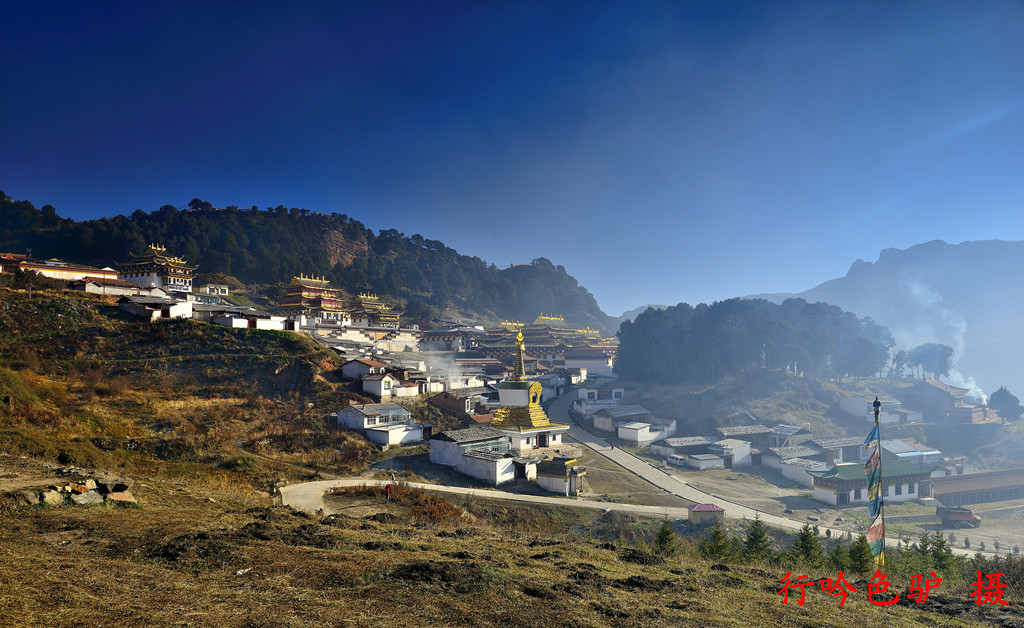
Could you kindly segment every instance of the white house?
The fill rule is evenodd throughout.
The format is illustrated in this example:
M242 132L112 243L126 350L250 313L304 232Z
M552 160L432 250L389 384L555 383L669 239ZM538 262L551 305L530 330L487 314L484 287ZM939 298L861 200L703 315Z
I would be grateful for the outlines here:
M798 445L813 438L813 434L808 428L784 424L780 424L771 428L771 432L768 436L768 445L771 447L785 447Z
M363 392L372 395L381 399L390 398L400 383L398 379L388 373L380 373L363 376L361 379L362 387Z
M397 445L418 442L432 437L432 424L416 424L408 409L398 404L383 403L385 404L353 404L339 411L336 418L339 427L363 431L370 441L383 446Z
M192 318L192 302L158 297L128 295L118 300L118 308L139 317L149 320L164 318Z
M707 448L708 453L722 457L725 469L742 466L749 466L751 463L751 443L736 439L724 439L711 444Z
M284 331L286 327L286 321L285 317L266 314L249 312L250 313L230 313L222 315L215 315L210 317L211 322L218 325L234 328L242 328L268 330Z
M847 436L849 437L826 438L812 439L807 443L820 449L825 453L824 462L834 464L846 462L864 462L870 457L871 451L863 447L864 439L859 436Z
M579 399L601 404L608 403L618 403L623 397L625 389L621 386L585 386L577 389L577 398Z
M781 470L781 466L784 461L792 459L809 459L823 462L825 457L824 451L808 443L802 445L783 447L772 447L762 452L762 465Z
M725 462L722 457L711 454L695 454L687 456L687 465L698 470L705 470L715 468L725 468Z
M450 430L436 434L430 439L430 462L452 467L461 473L484 481L492 485L497 485L520 479L531 480L536 478L537 469L535 461L515 458L510 452L511 444L509 439L502 433L486 424L462 429Z
M799 458L791 458L780 461L778 469L783 476L793 481L802 486L809 488L813 488L813 477L810 472L823 472L828 470L832 466L822 461Z
M652 414L641 406L633 404L623 404L619 405L609 405L598 410L592 414L595 429L611 432L615 432L618 424L634 422L650 423L653 418Z
M414 422L408 409L398 404L386 403L379 404L355 404L345 407L337 413L337 423L339 427L351 429L363 430L381 425L402 424L410 424Z
M365 434L368 440L383 446L399 445L420 442L431 437L432 424L414 424L393 424L367 428Z
M650 431L651 425L647 423L637 422L629 422L618 425L617 434L618 438L625 441L640 443L650 442L652 438Z
M359 380L368 375L375 374L380 374L384 372L386 368L385 364L379 361L370 359L355 359L349 361L342 365L342 378L349 380Z
M698 453L703 453L714 440L706 436L690 436L692 437L670 438L651 444L651 453L656 456L667 457L676 454L682 455Z
M613 366L614 367L616 351L614 347L576 347L566 351L564 357L564 367L586 369L591 376L614 376Z

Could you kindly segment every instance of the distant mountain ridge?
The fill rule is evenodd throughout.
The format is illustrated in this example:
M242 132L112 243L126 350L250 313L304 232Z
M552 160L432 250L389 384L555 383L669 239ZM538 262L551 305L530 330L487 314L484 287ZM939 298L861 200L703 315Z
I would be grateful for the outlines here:
M29 247L36 258L60 257L71 260L107 264L127 261L132 252L141 253L150 242L166 246L169 252L199 266L199 273L231 275L249 284L285 284L299 274L322 276L349 293L373 292L401 300L411 322L423 322L440 315L498 320L503 319L533 320L540 312L561 314L573 324L595 328L612 335L618 328L618 321L601 310L592 294L562 268L543 258L501 269L478 258L462 255L439 241L406 235L394 229L375 232L345 214L325 214L297 208L242 209L232 206L220 210L196 198L183 210L168 205L154 211L81 222L59 217L51 205L37 210L29 201L14 201L0 191L0 251L24 252Z
M642 313L652 308L656 310L666 310L669 306L661 304L648 304L630 310L625 312L616 319L620 324L626 321L633 321Z
M974 377L985 392L990 393L1004 384L1014 391L1024 391L1024 366L1018 356L1024 355L1024 242L995 240L950 244L940 240L934 240L902 250L892 248L881 251L877 262L855 261L845 276L828 281L801 293L753 295L747 298L763 298L779 302L789 297L800 297L811 303L820 301L833 304L862 316L869 316L890 329L900 345L911 346L925 342L938 342L952 346L959 354L957 369L963 380L955 374L946 380L955 385L970 387L969 377Z

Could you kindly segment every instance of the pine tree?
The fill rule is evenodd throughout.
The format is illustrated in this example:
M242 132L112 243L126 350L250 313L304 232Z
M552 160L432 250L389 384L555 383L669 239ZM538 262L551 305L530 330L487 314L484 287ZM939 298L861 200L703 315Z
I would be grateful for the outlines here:
M930 554L931 550L931 539L926 531L921 536L920 540L916 547L917 551L922 555Z
M931 559L936 571L944 575L952 573L956 566L956 560L950 547L941 531L937 531L931 543Z
M849 571L851 568L850 554L840 541L830 548L828 554L828 565L838 571Z
M679 549L678 538L674 530L667 520L664 520L658 530L655 536L653 550L660 555L671 555L677 553Z
M824 557L819 539L815 536L811 527L806 523L799 533L792 551L795 559L806 566L812 568L818 568L824 565Z
M860 534L850 549L850 565L853 572L863 575L869 575L874 565L874 557L869 543L865 534Z
M701 540L698 545L698 551L702 557L706 558L721 559L733 558L733 546L727 534L724 530L719 522L716 522L709 531L706 537Z
M760 518L758 513L748 529L743 548L743 555L746 560L753 561L769 561L773 556L773 545L770 537L768 536L766 527Z

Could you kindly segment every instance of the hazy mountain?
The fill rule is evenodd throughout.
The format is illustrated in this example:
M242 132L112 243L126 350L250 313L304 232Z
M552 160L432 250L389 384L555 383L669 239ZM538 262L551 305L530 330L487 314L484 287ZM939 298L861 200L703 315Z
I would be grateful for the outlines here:
M946 381L969 388L971 377L988 394L1004 384L1017 394L1024 392L1024 367L1020 358L1024 353L1024 241L972 241L955 245L936 240L905 249L885 249L874 263L857 260L844 277L831 280L804 292L790 295L767 294L755 296L780 302L791 295L811 302L824 301L863 316L869 316L892 330L898 344L905 348L926 342L939 342L953 347L959 355L956 371Z
M635 320L638 315L644 312L648 309L663 310L667 308L667 305L657 304L647 304L649 305L644 305L625 312L616 319L621 326L622 322Z

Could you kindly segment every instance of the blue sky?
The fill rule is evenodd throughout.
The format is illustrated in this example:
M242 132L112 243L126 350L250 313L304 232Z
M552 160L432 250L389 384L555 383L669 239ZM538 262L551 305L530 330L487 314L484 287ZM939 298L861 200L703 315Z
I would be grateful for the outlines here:
M933 240L1024 239L1024 4L1017 2L383 2L198 3L194 2L8 3L0 46L0 187L12 197L55 206L60 215L83 219L178 205L198 197L220 206L291 206L352 215L372 228L418 233L501 266L543 256L568 268L612 316L644 303L708 302L752 293L801 291L845 273L854 259L876 260L880 250Z

